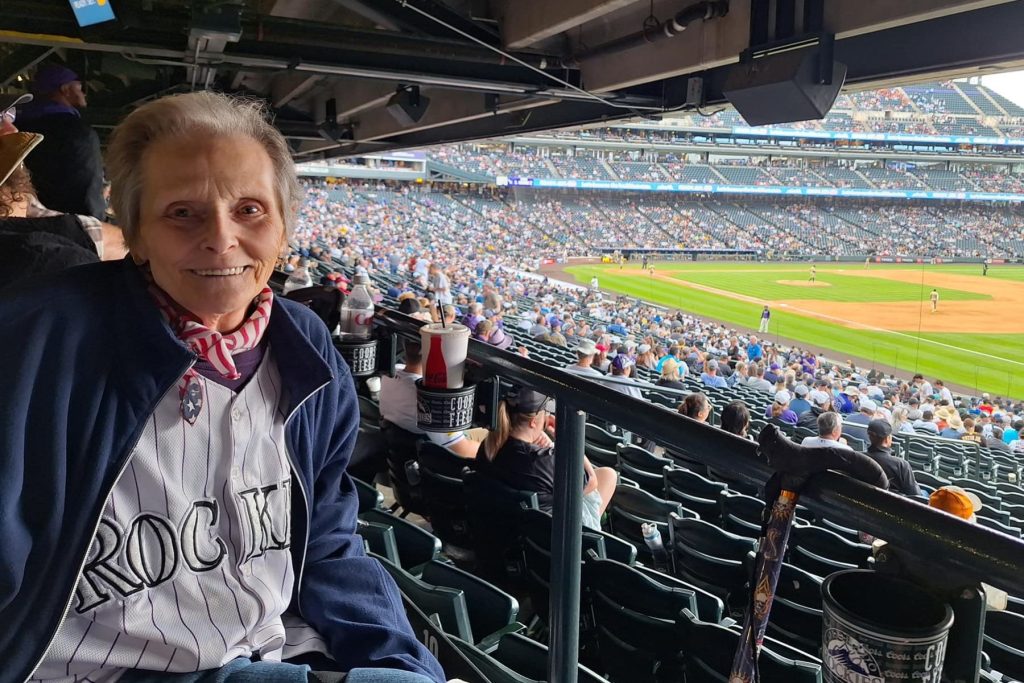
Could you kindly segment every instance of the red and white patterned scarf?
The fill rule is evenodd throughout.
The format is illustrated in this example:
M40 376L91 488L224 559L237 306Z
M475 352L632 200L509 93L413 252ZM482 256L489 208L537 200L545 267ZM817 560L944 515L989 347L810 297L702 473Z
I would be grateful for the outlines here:
M149 284L149 291L161 313L179 339L192 351L212 365L217 372L227 379L236 380L241 377L234 363L233 355L255 348L260 342L269 322L273 301L273 291L268 287L264 287L254 300L255 308L241 326L233 332L224 334L207 327L193 314L185 310L154 282L149 270L144 270ZM182 403L182 417L192 425L201 411L203 399L199 374L194 368L189 368L181 380L179 392Z

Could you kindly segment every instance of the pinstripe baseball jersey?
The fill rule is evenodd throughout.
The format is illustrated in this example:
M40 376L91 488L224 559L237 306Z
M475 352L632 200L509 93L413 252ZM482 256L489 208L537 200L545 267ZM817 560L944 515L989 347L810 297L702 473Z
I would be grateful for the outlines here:
M65 619L33 680L66 683L115 681L126 668L183 673L216 668L235 658L259 652L263 659L279 659L286 637L282 616L290 601L294 579L290 547L292 475L285 444L285 416L281 412L280 377L269 349L252 378L237 392L200 376L205 402L194 425L183 420L178 386L172 387L157 406L107 502L87 560Z

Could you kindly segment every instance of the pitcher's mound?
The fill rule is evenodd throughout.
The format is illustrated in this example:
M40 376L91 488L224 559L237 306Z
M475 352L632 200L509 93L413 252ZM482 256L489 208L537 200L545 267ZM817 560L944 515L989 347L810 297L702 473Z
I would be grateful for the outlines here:
M816 281L812 282L808 280L778 280L777 283L790 286L805 287L829 287L832 285L826 282Z

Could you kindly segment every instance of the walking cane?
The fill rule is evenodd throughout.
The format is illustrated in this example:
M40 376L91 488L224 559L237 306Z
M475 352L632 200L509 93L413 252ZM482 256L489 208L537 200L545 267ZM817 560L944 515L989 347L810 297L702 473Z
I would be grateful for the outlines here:
M831 469L846 473L861 481L884 488L888 485L887 477L876 462L864 454L837 448L806 448L789 441L774 424L763 428L759 436L759 450L776 472L767 483L765 489L766 506L753 575L748 589L750 597L744 619L741 638L734 657L729 683L755 683L759 680L758 661L799 497L799 492L810 477L819 472Z

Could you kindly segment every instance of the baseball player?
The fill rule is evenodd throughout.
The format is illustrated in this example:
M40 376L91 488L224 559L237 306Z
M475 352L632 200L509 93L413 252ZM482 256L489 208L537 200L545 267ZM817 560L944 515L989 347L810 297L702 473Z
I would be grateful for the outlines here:
M939 299L939 294L937 289L933 288L930 293L930 297L931 313L937 312L937 310Z
M809 281L813 283L816 282L816 265L812 264L810 268L810 276Z
M765 305L762 310L760 318L759 331L761 333L767 333L768 331L771 316L771 312L769 306Z

